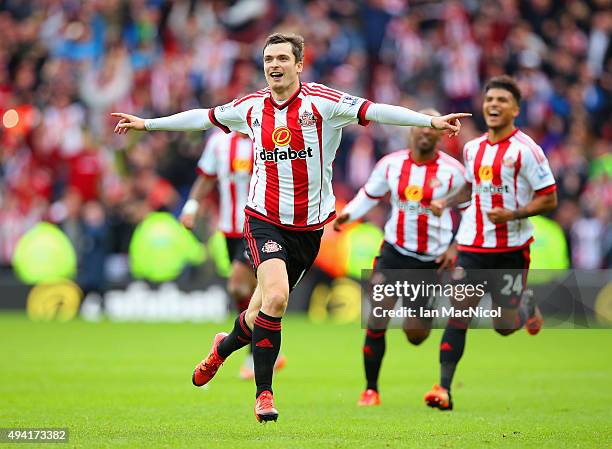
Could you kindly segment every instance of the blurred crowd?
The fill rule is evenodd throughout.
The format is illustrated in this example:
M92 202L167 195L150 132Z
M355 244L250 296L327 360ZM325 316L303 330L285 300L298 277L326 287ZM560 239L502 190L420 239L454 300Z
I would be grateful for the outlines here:
M109 277L125 274L125 255L134 226L152 210L166 210L178 213L195 178L195 164L207 137L206 133L131 133L127 137L114 135L111 111L123 111L146 117L167 115L191 108L216 105L265 85L262 72L261 49L266 36L276 30L301 33L306 41L304 81L315 81L379 102L403 105L415 109L435 107L442 111L473 111L474 119L464 124L461 138L443 141L444 150L458 157L463 143L485 130L480 109L482 83L489 77L507 72L518 78L524 97L519 124L546 152L558 181L560 204L553 216L567 236L574 268L607 268L612 263L612 206L611 103L612 79L611 46L612 14L609 0L499 0L483 1L383 0L339 1L257 0L216 1L174 0L0 0L0 204L0 265L8 266L18 237L42 219L60 224L75 245L82 268L80 282L86 289L100 289ZM377 159L385 153L409 146L409 134L390 126L348 127L335 166L335 187L338 197L348 199L364 183Z

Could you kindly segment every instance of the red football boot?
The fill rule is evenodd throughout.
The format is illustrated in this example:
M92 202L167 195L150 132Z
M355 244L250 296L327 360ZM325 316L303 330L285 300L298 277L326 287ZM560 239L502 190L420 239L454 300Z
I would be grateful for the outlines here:
M541 313L538 306L535 306L534 314L530 316L527 320L525 324L525 328L530 335L534 335L538 334L542 327L544 321Z
M278 411L274 408L273 399L273 394L269 391L263 391L256 400L254 411L257 421L260 422L276 421L278 417Z
M375 390L371 389L366 389L368 390L363 391L357 404L359 406L377 406L381 404L380 397L379 393Z
M543 325L544 320L540 310L535 301L533 291L527 288L523 293L522 300L526 308L528 313L528 317L526 321L524 326L527 332L531 335L536 335L541 329Z
M200 387L206 384L214 377L218 370L225 360L225 359L218 355L217 350L219 344L228 334L224 332L215 335L212 347L207 357L198 364L195 369L192 376L192 381L193 385Z
M449 392L445 388L435 384L430 391L425 394L424 399L426 403L429 407L436 408L443 410L453 410L453 404Z

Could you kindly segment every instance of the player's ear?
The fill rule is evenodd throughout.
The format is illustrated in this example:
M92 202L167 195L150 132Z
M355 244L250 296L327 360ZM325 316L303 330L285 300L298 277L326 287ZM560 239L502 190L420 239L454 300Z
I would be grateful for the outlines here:
M301 73L303 69L303 61L300 61L296 63L297 73Z

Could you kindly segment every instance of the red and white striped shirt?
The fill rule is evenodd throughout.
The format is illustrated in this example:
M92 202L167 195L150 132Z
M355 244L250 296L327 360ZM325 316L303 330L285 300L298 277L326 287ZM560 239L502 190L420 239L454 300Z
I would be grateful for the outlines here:
M517 128L511 135L501 141L494 143L489 142L486 134L467 143L464 148L463 153L467 181L472 183L472 199L470 205L463 215L457 238L459 250L479 252L500 252L516 250L529 245L533 239L533 227L528 219L514 220L501 224L493 224L485 213L495 207L499 207L514 211L526 205L535 195L548 193L556 190L555 181L546 158L542 150L531 138Z
M360 218L389 191L392 209L390 217L385 226L385 240L394 246L400 253L426 260L433 260L447 249L452 240L453 226L450 210L446 208L440 217L433 215L429 208L430 201L452 195L465 185L464 168L460 162L440 150L434 159L423 163L417 163L412 159L410 150L402 150L387 155L378 162L368 181L358 194L346 207L343 212L348 213L351 221Z
M220 199L218 228L228 237L243 237L244 209L247 201L249 186L253 165L253 146L251 140L235 132L228 134L217 132L210 137L198 162L198 171L202 176L217 177Z
M210 121L226 132L233 130L248 134L254 142L255 163L246 210L246 214L254 216L283 228L298 230L317 230L335 217L335 199L332 189L332 164L341 139L342 127L356 123L366 125L365 112L372 102L314 83L302 83L298 91L282 104L276 104L268 87L227 104L209 110Z

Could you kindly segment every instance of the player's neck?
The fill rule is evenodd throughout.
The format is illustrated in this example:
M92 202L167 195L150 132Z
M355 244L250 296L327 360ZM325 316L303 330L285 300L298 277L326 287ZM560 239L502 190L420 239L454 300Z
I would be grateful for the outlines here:
M297 78L296 81L290 85L285 88L278 90L271 89L271 93L272 97L276 103L282 104L290 98L297 92L300 87L300 82Z
M410 155L413 161L417 163L418 164L423 164L429 162L433 160L437 157L437 151L435 148L434 150L427 152L421 152L417 150L413 150Z
M513 122L508 125L502 128L497 129L489 128L487 135L487 139L489 143L494 144L506 139L509 136L516 130L516 128Z

